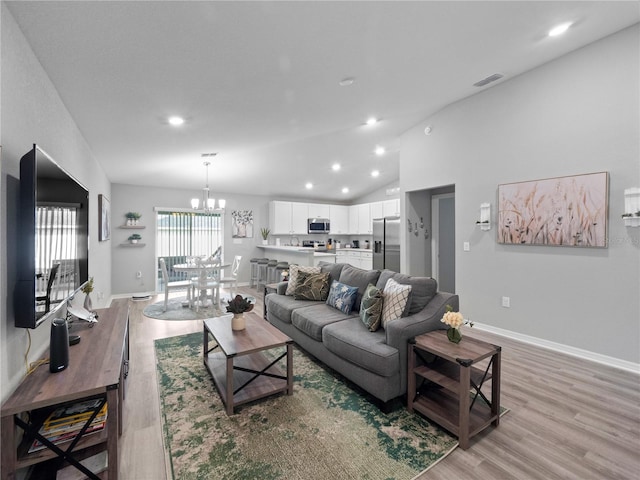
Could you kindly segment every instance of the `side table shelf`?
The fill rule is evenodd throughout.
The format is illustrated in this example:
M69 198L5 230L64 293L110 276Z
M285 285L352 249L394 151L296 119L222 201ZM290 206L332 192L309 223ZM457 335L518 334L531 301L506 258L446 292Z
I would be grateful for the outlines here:
M407 409L411 412L415 410L437 423L458 437L461 449L469 448L469 439L490 425L498 426L500 409L500 385L501 347L470 338L464 338L458 345L449 341L444 330L439 330L416 337L414 341L409 343L408 360ZM423 352L437 356L435 361L419 366L417 360ZM482 391L483 384L491 378L491 394L489 399ZM488 358L487 368L478 368L477 363ZM422 383L418 387L417 380Z

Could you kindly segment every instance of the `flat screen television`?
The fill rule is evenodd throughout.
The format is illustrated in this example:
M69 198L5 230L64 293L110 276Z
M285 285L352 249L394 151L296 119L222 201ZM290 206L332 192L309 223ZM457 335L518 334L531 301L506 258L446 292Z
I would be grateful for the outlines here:
M48 320L60 315L60 311L88 280L88 241L89 193L84 186L62 168L36 144L20 160L20 211L18 253L18 275L14 299L15 327L34 328Z

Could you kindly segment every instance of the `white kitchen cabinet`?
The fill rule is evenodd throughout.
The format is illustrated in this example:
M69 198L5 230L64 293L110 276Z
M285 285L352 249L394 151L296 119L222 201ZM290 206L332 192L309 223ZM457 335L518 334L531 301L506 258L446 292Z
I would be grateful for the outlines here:
M358 230L354 233L361 234L372 234L372 223L370 211L370 204L365 204L357 205L358 209Z
M370 205L370 216L371 220L381 218L385 216L383 212L383 202L372 202Z
M372 252L363 252L356 249L345 249L336 251L336 263L346 263L358 268L367 270L371 270L373 266Z
M400 199L393 199L382 202L383 212L383 217L396 216L400 216Z
M330 219L330 230L331 234L346 234L350 233L349 228L349 207L341 205L330 205L330 213L328 218Z
M330 204L308 204L308 218L325 218L330 219Z
M373 256L372 252L360 252L359 267L360 268L367 270L369 270L373 269Z
M308 217L309 219L308 205L303 203L298 203L292 202L292 233L306 235L308 232Z
M348 217L349 225L348 234L357 234L359 226L359 212L358 205L352 205L348 207Z
M308 207L306 203L302 203L279 201L271 201L269 204L269 227L272 235L296 235L307 234Z

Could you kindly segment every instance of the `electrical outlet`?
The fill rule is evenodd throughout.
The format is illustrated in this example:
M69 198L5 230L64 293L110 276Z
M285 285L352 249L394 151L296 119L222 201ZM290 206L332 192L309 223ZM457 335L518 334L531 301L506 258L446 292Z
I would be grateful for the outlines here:
M142 278L142 273L141 271L137 271L136 274L136 278L138 279Z
M98 291L100 292L97 292L97 298L98 300L102 300L104 297L104 293L102 291Z
M506 308L510 308L510 297L503 296L502 299L502 307Z

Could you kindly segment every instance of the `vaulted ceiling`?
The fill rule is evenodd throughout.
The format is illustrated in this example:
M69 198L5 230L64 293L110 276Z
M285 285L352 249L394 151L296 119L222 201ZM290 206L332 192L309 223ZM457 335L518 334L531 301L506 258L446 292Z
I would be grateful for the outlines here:
M77 1L7 2L11 12L111 182L118 183L200 189L205 181L204 159L211 161L209 181L212 191L348 202L397 180L399 176L399 135L446 105L475 94L640 21L639 2L474 1L242 2L200 1ZM562 22L574 22L565 36L548 37L547 30ZM505 77L482 88L472 84L496 72ZM182 116L186 122L177 128L168 124L168 116ZM363 125L371 115L381 120L374 126ZM387 150L382 156L373 152L378 145ZM351 85L339 85L345 78L354 80ZM369 174L375 169L381 173L375 179ZM331 170L334 163L342 165L338 172Z

